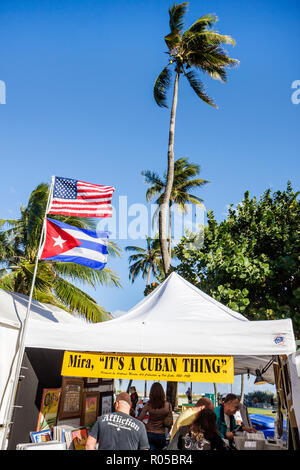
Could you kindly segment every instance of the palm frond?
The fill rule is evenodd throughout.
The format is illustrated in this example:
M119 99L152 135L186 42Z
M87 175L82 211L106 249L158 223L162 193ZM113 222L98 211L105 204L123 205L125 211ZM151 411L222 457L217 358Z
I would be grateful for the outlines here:
M217 16L213 14L207 14L201 17L195 22L193 24L187 31L187 32L200 33L204 32L207 28L212 28L213 26L218 20Z
M109 314L104 308L99 306L90 296L81 290L77 287L62 278L59 277L55 279L54 288L55 294L58 298L72 313L76 313L84 317L89 321L94 322L98 322L107 320L111 318Z
M183 30L184 26L184 21L183 21L185 13L187 12L188 2L186 2L179 4L175 4L170 8L169 9L169 24L171 32L180 32Z
M204 84L197 78L195 73L192 71L188 71L190 72L184 72L184 74L188 80L189 83L192 88L200 99L211 106L216 108L217 110L217 106L210 97L206 94Z
M155 83L153 92L154 94L154 98L159 107L168 107L166 103L167 99L167 92L170 85L171 77L171 70L170 70L167 65L162 71L157 78Z

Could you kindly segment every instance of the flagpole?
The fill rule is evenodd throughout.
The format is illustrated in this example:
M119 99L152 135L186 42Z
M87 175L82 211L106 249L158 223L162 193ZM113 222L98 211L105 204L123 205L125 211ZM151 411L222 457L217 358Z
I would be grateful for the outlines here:
M15 374L14 381L11 393L4 423L4 431L2 441L1 450L4 450L6 446L6 441L10 426L12 423L12 417L13 413L14 403L16 396L19 380L22 376L20 375L22 366L23 358L25 350L25 340L29 322L30 312L34 288L38 266L38 263L41 252L41 248L44 240L44 236L46 228L46 217L48 212L52 197L55 177L52 176L45 213L43 220L43 224L36 259L30 293L25 317L23 325L21 326L19 351Z

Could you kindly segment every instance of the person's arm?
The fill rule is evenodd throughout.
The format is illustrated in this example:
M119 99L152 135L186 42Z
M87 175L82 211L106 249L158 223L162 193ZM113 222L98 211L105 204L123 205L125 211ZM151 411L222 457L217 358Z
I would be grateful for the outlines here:
M88 438L86 444L86 450L95 450L97 441L99 436L99 424L98 420L97 420L92 427L89 433Z
M86 443L86 450L95 450L97 441L98 440L91 436L89 436Z
M140 420L141 422L144 419L146 414L148 410L148 408L147 403L142 409L141 413L140 414L136 419Z

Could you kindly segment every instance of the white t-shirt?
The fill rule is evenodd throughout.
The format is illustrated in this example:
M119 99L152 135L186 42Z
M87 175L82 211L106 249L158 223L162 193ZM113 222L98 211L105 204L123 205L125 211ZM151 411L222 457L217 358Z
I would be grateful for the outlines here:
M230 417L224 413L224 417L225 423L227 427L227 431L230 432Z

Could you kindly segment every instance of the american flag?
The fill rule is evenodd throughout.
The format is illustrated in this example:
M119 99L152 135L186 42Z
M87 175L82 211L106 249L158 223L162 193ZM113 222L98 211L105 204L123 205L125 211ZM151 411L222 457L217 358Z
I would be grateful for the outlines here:
M55 177L52 197L49 208L48 213L54 214L83 217L112 217L112 212L111 200L115 188L110 186L106 186L91 184L74 179L59 177Z

